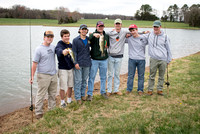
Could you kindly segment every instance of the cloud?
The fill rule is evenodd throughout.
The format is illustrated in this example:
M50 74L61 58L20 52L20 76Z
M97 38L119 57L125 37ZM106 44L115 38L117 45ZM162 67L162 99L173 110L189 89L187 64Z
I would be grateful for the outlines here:
M162 11L165 10L171 5L177 4L180 8L181 7L185 4L189 4L187 5L190 6L193 4L199 4L199 0L189 0L191 1L185 0L165 0L167 1L153 0L150 1L148 0L101 0L0 0L0 5L5 8L9 8L16 4L24 5L24 6L36 9L44 9L48 10L50 9L54 9L61 6L66 7L71 11L79 10L79 12L84 13L98 13L111 15L112 14L118 14L132 16L135 14L136 10L140 10L141 5L145 4L149 4L152 8L158 10L159 16L162 16Z

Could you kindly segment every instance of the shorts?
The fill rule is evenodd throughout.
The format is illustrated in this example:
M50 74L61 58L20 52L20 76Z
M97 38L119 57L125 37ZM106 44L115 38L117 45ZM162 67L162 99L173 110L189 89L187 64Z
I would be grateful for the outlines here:
M73 69L69 70L59 69L58 72L59 83L60 89L67 91L68 87L73 87L74 83Z

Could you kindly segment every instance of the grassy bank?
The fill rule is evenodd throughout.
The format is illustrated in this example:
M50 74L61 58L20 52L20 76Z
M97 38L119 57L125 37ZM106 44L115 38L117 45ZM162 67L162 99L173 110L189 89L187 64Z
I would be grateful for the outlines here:
M156 93L156 89L153 96L137 96L136 89L137 85L135 81L134 88L133 94L120 96L112 96L107 100L102 99L100 95L95 95L92 102L84 102L83 106L75 103L70 105L65 109L58 108L45 114L43 118L37 122L17 132L18 133L106 133L143 133L166 133L175 134L179 133L184 134L193 134L200 133L200 70L200 52L198 54L172 61L169 67L170 84L169 95L159 96ZM148 69L145 74L145 92L149 73ZM166 85L163 92L167 93ZM125 93L125 89L120 89L121 91Z
M86 24L90 27L95 27L97 22L98 21L102 19L99 19L82 19L80 20L76 23L65 24L59 25L57 20L41 19L31 19L31 25L36 25L53 26L60 26L65 27L63 26L72 27L77 27L81 25L79 24ZM30 24L30 20L28 19L18 19L4 18L0 18L0 25L28 25ZM139 26L137 27L146 27L144 28L150 27L151 29L153 22L154 21L145 21L127 20L123 20L123 27L127 27L131 24L135 24ZM200 29L200 28L191 27L190 28L188 24L175 22L163 22L163 27L169 28L180 29ZM106 27L113 27L114 25L114 20L104 20L103 18L102 20L105 24Z

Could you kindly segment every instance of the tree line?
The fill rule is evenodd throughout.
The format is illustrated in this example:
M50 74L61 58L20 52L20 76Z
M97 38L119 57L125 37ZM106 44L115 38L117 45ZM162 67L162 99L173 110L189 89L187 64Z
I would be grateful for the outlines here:
M31 9L22 5L15 5L11 7L13 8L1 8L0 6L0 18L11 18L30 19L56 19L58 20L58 24L67 23L72 23L76 22L80 19L82 18L87 19L114 19L119 18L125 20L133 20L134 18L133 16L117 15L108 15L89 13L79 13L78 11L70 12L71 11L67 8L63 7L59 7L54 10L47 10Z
M45 10L31 9L26 7L22 5L15 5L8 9L9 8L1 8L0 6L0 18L12 18L33 19L56 19L58 20L58 24L67 23L73 23L78 21L78 20L82 18L87 19L114 19L119 18L123 20L149 20L153 21L159 19L157 15L157 10L152 8L150 5L146 4L141 6L139 10L137 10L134 16L116 15L118 14L112 15L107 15L91 13L79 13L78 11L70 12L68 8L63 7L59 7L54 10ZM190 7L186 4L184 4L180 9L175 3L174 5L170 5L166 11L163 11L163 15L161 18L162 21L179 22L183 22L189 24L189 26L200 27L200 4L194 4Z
M176 5L178 4L173 4L175 5L170 5L167 10L163 12L163 17L162 15L161 20L165 21L176 22L183 22L189 24L189 26L198 27L200 27L200 4L194 4L189 7L187 4L185 4L180 8Z

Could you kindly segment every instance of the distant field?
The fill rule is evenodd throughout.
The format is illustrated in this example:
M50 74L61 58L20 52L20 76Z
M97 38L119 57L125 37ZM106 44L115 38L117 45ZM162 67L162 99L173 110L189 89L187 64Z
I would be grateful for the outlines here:
M82 19L77 22L78 23L63 24L59 25L57 20L45 19L30 19L32 20L26 19L20 19L4 18L0 18L0 25L35 25L53 26L60 26L77 27L81 25L79 24L86 24L90 27L95 27L97 22L98 21L100 20L104 22L106 27L112 27L114 26L113 22L115 21L113 20L95 19ZM189 25L184 23L172 22L164 22L162 23L163 27L169 28L182 29L200 29L200 28L193 27L189 27ZM152 27L152 25L153 21L145 21L127 20L123 20L123 27L127 27L131 24L135 24L139 27L147 28L148 27Z

